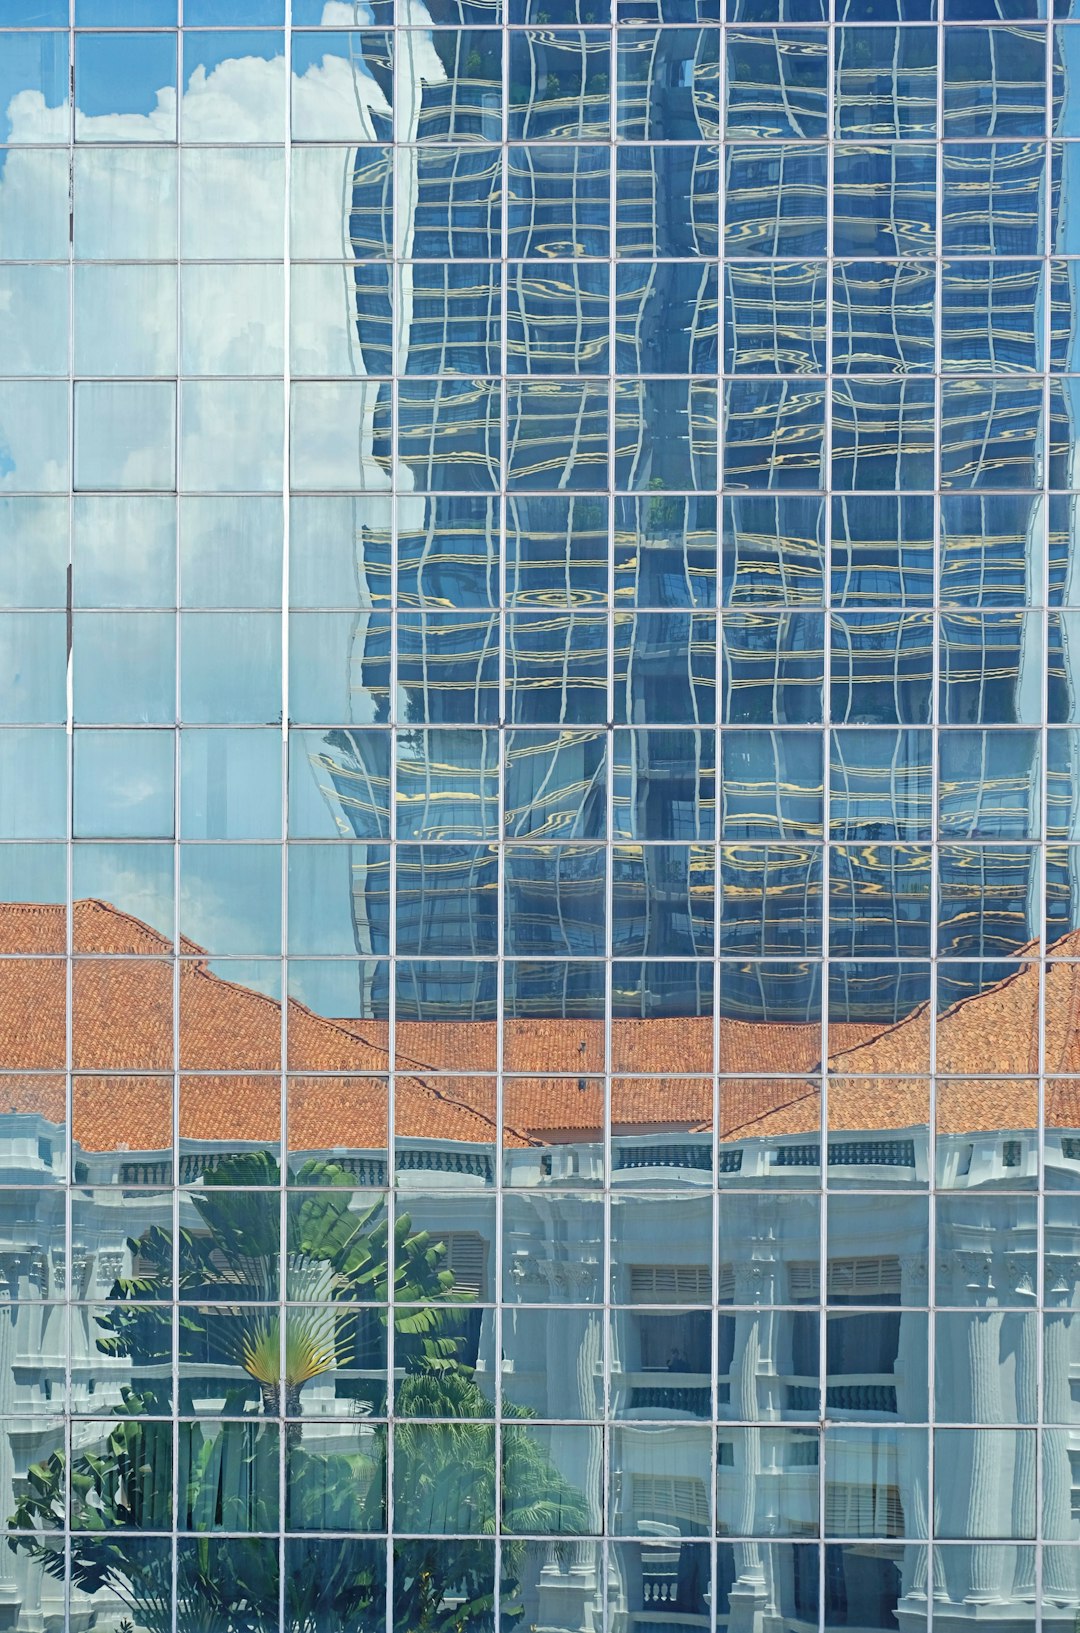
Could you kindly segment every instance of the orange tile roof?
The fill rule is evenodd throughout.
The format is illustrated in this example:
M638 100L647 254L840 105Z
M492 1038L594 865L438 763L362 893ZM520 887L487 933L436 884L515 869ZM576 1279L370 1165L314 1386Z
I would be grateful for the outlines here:
M87 1152L122 1148L142 1152L168 1149L172 1144L172 1079L167 1077L80 1077L73 1079L72 1102L72 1132L74 1142Z
M174 991L179 999L180 1135L186 1141L279 1140L282 1004L211 969L202 950L187 941L174 961L165 937L104 901L74 903L71 944L84 955L74 963L72 984L73 1134L84 1150L158 1150L171 1143L171 1078L123 1078L124 1072L169 1073L174 1065ZM1016 1126L1023 1094L1009 1078L1036 1071L1040 968L1045 969L1046 1069L1061 1074L1080 1072L1080 962L1080 932L1073 932L1042 963L1021 961L1014 973L938 1017L937 1070L966 1082L938 1094L941 1128ZM0 989L0 1106L63 1121L63 1077L65 1057L66 973L66 914L62 906L30 903L0 906L0 948ZM291 1070L318 1074L289 1080L289 1143L292 1150L377 1149L386 1142L388 1031L382 1022L327 1019L291 998L284 1007ZM597 1021L539 1017L508 1019L504 1025L506 1144L522 1146L600 1137L603 1121L604 1028ZM496 1133L495 1070L496 1024L402 1021L397 1028L396 1124L399 1137L490 1144ZM711 1128L713 1023L707 1018L616 1019L612 1027L612 1123L617 1133ZM719 1091L721 1138L814 1132L819 1121L821 1029L817 1026L723 1020L719 1024L719 1068L725 1075ZM909 1127L927 1120L930 1016L924 1005L895 1026L831 1025L829 1130ZM1052 1102L1064 1127L1080 1123L1080 1092L1063 1082Z

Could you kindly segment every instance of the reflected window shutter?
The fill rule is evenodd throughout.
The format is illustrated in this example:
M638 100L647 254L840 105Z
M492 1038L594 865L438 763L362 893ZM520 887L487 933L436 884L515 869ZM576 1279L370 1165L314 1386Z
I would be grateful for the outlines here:
M880 1257L831 1259L828 1265L828 1290L832 1296L900 1296L900 1260L893 1255Z
M637 1518L657 1521L676 1520L693 1523L707 1529L709 1523L708 1496L703 1482L692 1477L678 1476L655 1476L632 1474L631 1481L633 1513Z
M789 1286L790 1298L793 1303L816 1303L819 1298L820 1280L818 1264L814 1263L796 1263L789 1266Z
M486 1249L484 1239L479 1232L451 1231L442 1234L446 1249L446 1266L453 1272L456 1289L473 1294L479 1301L486 1297Z
M827 1482L825 1490L825 1535L840 1536L901 1536L904 1532L904 1519L899 1489L896 1485L873 1486L866 1484Z
M630 1267L630 1303L635 1304L648 1304L697 1305L710 1303L711 1297L711 1274L708 1266L679 1266L648 1265Z

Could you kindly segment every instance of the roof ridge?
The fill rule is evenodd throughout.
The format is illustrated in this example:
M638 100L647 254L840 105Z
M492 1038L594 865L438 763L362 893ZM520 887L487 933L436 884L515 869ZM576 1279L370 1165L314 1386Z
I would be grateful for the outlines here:
M1020 981L1029 977L1029 973L1033 968L1037 971L1038 965L1048 961L1043 955L1037 959L1018 964L1017 968L989 986L978 991L957 999L938 1015L938 1022L953 1016L965 1007L1002 992Z
M1020 959L1027 957L1028 961L1044 957L1049 957L1054 949L1060 948L1065 942L1077 942L1078 955L1080 955L1080 926L1071 930L1063 932L1056 941L1047 944L1045 953L1039 953L1039 938L1034 939L1009 956L1013 958Z
M88 897L72 899L72 917L81 908L93 907L136 928L158 943L169 953L173 953L173 940L142 919L102 898ZM180 953L193 953L202 957L210 956L207 950L186 936L180 936L178 942Z
M286 1012L298 1011L320 1026L386 1055L389 1062L389 1050L383 1045L361 1036L334 1019L321 1015L296 998L285 995ZM258 989L230 979L210 968L210 959L200 959L190 962L190 974L201 975L221 985L280 1011L282 1006L281 1000L273 998Z
M859 1053L873 1046L884 1038L904 1028L927 1012L930 1007L930 1000L924 1000L906 1016L885 1026L859 1043L849 1045L826 1056L825 1066L827 1071L832 1071L832 1062L841 1060L846 1056ZM996 990L996 986L985 990ZM968 1002L968 998L957 1002Z
M726 1140L740 1137L746 1131L767 1118L814 1097L816 1091L812 1087L801 1094L769 1107L761 1112L755 1117L724 1132L720 1137Z
M491 1117L459 1096L453 1095L437 1088L414 1071L406 1075L406 1080L416 1083L437 1101L463 1109L490 1128L498 1138L498 1116ZM523 1133L518 1129L503 1121L504 1137L508 1128L529 1145L542 1146L543 1142Z

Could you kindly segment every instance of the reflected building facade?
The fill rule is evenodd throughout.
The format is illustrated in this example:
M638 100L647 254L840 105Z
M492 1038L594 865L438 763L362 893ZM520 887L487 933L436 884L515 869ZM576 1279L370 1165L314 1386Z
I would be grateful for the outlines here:
M1076 447L1080 23L1021 0L648 0L0 0L0 1508L0 1623L18 1633L809 1633L829 1629L1075 1629L1080 1614L1080 595Z

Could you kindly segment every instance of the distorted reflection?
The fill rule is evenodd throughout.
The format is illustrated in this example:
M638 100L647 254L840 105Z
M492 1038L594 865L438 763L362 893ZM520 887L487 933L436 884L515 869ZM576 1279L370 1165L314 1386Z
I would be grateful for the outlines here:
M7 4L0 50L0 1509L0 1615L15 1633L532 1633L767 1632L1075 1625L1080 1531L1080 634L1075 589L1076 23L845 0L839 27L811 0L686 0L620 0L615 38L606 0L291 0L183 1L137 0Z

